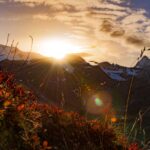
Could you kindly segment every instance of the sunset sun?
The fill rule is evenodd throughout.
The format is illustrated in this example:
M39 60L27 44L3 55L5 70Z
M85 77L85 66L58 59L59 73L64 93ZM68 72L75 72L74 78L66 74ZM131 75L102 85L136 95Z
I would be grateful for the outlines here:
M64 39L48 39L41 41L40 45L40 49L39 53L43 55L48 57L52 57L58 59L62 59L68 54L74 53L78 53L80 51L80 47L76 45L71 42Z

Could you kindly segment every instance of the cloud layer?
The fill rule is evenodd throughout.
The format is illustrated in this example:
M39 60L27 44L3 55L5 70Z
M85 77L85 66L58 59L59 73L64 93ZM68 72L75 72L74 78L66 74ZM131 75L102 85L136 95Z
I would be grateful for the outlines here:
M2 25L1 32L6 34L9 32L16 33L16 36L23 38L21 34L23 35L28 34L27 31L36 36L49 36L49 34L55 34L55 31L59 35L69 36L80 42L85 46L87 50L86 52L91 53L87 59L90 60L94 59L98 61L108 60L114 63L119 63L125 65L131 65L133 61L137 58L141 48L145 46L150 46L150 24L149 9L145 6L150 5L150 0L143 0L147 5L139 5L139 1L133 3L133 1L129 0L83 0L85 1L77 0L51 0L44 2L41 0L0 0L0 22ZM51 28L48 32L48 27Z

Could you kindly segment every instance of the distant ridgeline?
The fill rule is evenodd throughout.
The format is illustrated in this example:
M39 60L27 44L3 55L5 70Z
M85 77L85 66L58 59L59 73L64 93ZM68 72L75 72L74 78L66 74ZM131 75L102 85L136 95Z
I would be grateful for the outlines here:
M148 65L150 61L145 55L134 68L123 67L118 65L111 64L107 62L99 63L92 65L80 57L76 55L70 55L66 57L64 61L57 61L52 58L43 57L31 59L32 54L30 57L30 63L24 63L27 57L27 53L20 51L24 58L19 59L15 60L11 59L4 59L11 57L6 57L10 51L10 47L4 48L1 45L3 51L1 52L0 59L2 60L0 63L1 69L6 71L10 71L14 73L17 81L26 86L34 91L38 98L40 102L54 104L67 110L76 111L87 116L97 116L101 115L106 114L107 110L112 116L115 114L120 117L124 114L124 109L128 92L131 79L134 77L134 81L131 93L130 101L129 106L129 113L132 114L130 118L134 118L138 114L139 110L144 108L148 106L150 102L146 99L150 96L148 91L150 90L149 86L150 80L148 75L150 71ZM19 56L14 55L14 58ZM134 105L134 111L132 108Z

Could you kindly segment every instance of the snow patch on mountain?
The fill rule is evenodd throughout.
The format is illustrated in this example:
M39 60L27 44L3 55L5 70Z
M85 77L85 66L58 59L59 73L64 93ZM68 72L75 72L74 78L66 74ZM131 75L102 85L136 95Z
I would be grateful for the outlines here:
M138 75L140 70L139 70L135 68L131 68L121 67L117 68L109 67L100 67L112 80L121 81L127 81L130 77L135 76L137 76Z
M107 69L109 68L102 67L101 68L111 79L119 81L126 81L126 79L121 76L122 70L116 70L118 71Z

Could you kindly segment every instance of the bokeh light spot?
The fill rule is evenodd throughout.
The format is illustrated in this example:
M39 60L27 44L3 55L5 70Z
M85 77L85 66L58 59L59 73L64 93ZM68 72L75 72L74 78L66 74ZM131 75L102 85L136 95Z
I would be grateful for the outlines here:
M95 104L98 106L102 106L103 104L102 100L98 98L95 99Z
M112 123L116 123L117 122L117 118L116 117L112 117L111 120Z

